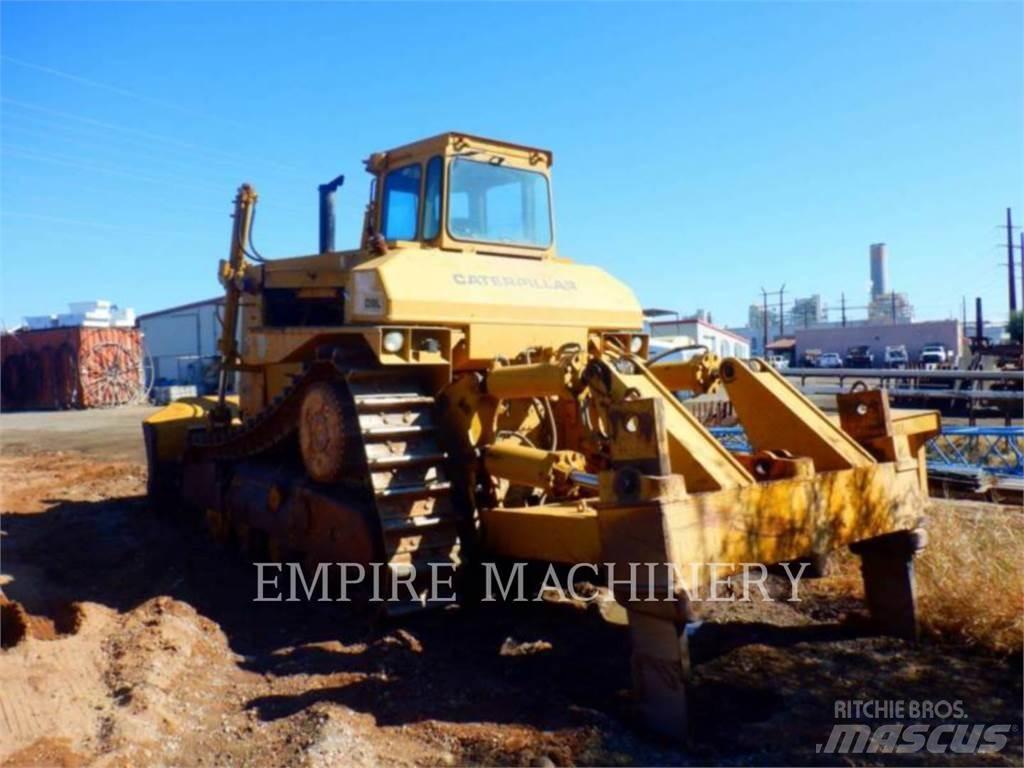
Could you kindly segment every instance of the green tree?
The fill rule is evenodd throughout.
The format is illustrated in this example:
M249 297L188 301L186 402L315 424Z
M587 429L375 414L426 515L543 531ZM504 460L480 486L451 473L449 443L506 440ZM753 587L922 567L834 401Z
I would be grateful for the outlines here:
M1010 318L1005 328L1009 333L1012 340L1019 343L1024 343L1024 311L1019 310L1010 313Z

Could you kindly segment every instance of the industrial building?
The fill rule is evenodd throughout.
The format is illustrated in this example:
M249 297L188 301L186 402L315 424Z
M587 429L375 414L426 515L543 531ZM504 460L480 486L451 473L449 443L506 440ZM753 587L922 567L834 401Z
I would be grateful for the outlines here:
M889 254L885 243L872 243L869 248L870 293L866 303L844 293L829 305L820 294L793 298L789 307L784 308L780 291L768 292L768 296L779 295L779 300L768 302L764 296L761 302L749 304L747 325L729 330L745 338L755 356L791 353L795 364L807 349L843 353L852 346L869 345L880 362L883 358L884 347L905 344L912 359L919 348L927 343L941 343L959 352L962 346L959 324L952 320L935 323L913 323L914 310L906 293L891 290L889 279ZM780 345L774 342L788 340Z
M159 387L178 385L195 386L198 394L215 392L218 354L217 347L221 326L220 314L224 299L219 297L140 315L137 321L142 332L145 352L152 361L155 386Z
M698 316L668 320L648 321L649 331L652 337L683 337L693 344L705 345L709 351L722 357L737 357L745 360L751 356L751 346L748 338L713 324L699 315Z
M908 323L863 324L843 326L832 325L806 329L798 328L794 329L796 361L800 360L809 351L836 352L842 355L851 347L864 345L869 347L877 364L881 367L886 346L905 345L911 363L916 362L924 345L931 344L943 344L947 350L953 350L958 360L963 354L963 330L959 320L945 320Z

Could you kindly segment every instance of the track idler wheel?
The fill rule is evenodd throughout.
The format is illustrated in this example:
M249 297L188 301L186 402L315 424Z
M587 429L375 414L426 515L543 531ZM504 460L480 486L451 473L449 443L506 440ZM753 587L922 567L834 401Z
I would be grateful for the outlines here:
M346 463L346 402L345 391L340 384L329 382L320 382L311 386L305 394L302 402L299 423L299 441L302 458L308 476L316 482L333 483L340 481L345 473Z

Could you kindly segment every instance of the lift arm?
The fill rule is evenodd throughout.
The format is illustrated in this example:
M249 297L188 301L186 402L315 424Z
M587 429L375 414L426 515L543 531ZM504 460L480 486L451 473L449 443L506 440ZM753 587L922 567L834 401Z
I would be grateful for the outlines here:
M217 343L221 358L219 374L217 407L211 411L211 421L214 427L228 426L231 420L231 413L226 401L226 397L230 373L237 369L240 362L237 337L238 320L242 281L247 265L245 257L245 244L249 239L253 213L258 196L251 185L243 184L239 189L234 202L232 237L227 261L221 259L218 277L225 290L225 306L221 336Z

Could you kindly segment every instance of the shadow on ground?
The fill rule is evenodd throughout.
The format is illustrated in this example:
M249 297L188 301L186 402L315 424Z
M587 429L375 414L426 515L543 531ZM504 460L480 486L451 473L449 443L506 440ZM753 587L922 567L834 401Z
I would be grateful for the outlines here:
M255 603L256 573L251 563L211 542L200 527L166 519L151 512L142 496L89 502L52 499L46 513L4 515L4 571L14 577L4 591L32 614L49 615L68 603L91 601L125 612L155 596L166 595L188 603L220 626L243 668L290 684L246 703L264 721L286 718L321 703L336 703L372 715L380 726L425 722L520 724L542 730L591 729L601 741L600 762L792 764L824 762L813 750L831 729L836 698L963 699L974 722L1019 722L1020 662L931 646L911 648L896 640L866 637L851 622L806 623L784 626L756 619L704 624L693 641L697 669L692 693L691 748L686 753L642 735L630 720L628 635L623 627L605 623L596 607L538 602L455 607L417 616L399 625L378 620L363 604ZM493 760L493 754L462 752L463 761ZM909 754L898 759L920 764L923 758Z

